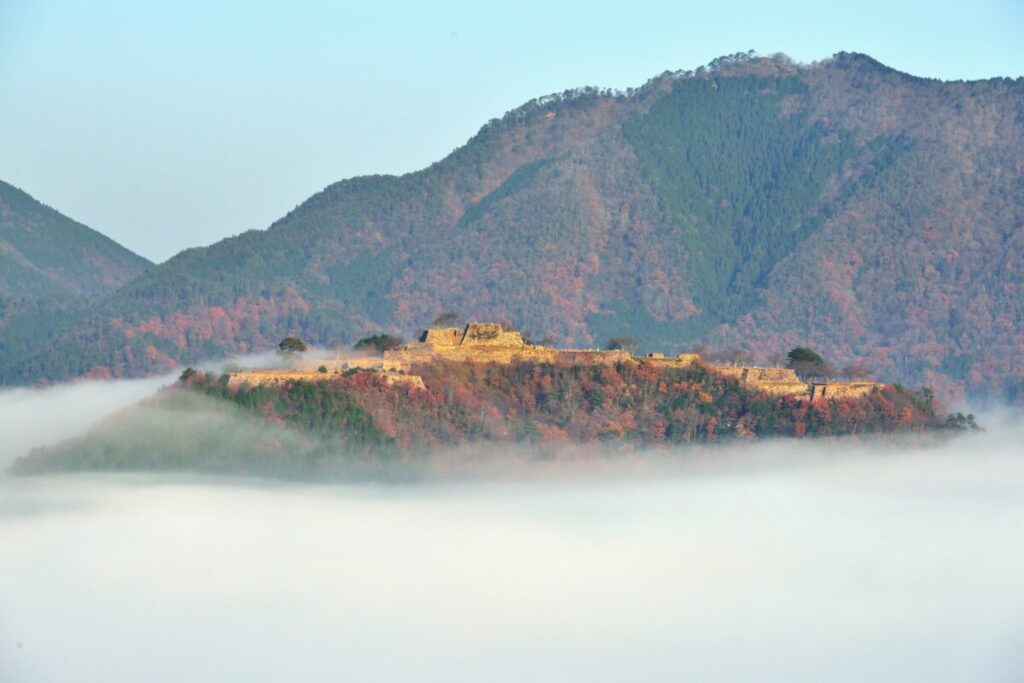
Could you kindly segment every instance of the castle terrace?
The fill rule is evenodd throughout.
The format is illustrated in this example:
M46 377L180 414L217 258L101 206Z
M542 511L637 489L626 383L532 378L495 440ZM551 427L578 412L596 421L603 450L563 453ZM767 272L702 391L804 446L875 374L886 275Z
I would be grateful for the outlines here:
M294 359L286 369L241 371L229 374L229 386L276 384L294 380L323 381L344 372L355 370L378 372L387 384L399 383L420 388L424 387L422 378L409 372L413 366L440 360L468 363L490 363L504 365L527 362L542 363L569 363L583 365L638 363L663 368L685 368L700 363L710 370L736 381L747 388L774 396L802 396L812 401L865 396L885 385L867 381L841 382L810 382L800 379L793 369L705 364L698 353L683 353L668 357L658 352L638 357L626 350L560 349L529 343L518 331L499 323L473 323L461 327L429 328L421 334L419 340L396 349L383 351L382 356L362 356L332 359Z

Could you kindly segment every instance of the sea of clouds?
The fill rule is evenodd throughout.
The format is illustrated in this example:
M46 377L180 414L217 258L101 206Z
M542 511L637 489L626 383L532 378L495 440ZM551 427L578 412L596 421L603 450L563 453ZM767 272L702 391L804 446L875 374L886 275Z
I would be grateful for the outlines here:
M785 441L685 452L646 470L640 457L624 468L565 464L503 475L402 484L296 484L169 475L90 474L0 479L0 681L796 681L1021 681L1024 673L1024 431L1016 415L985 418L988 431L920 448L868 442ZM71 436L166 384L166 379L0 392L3 466L36 446Z

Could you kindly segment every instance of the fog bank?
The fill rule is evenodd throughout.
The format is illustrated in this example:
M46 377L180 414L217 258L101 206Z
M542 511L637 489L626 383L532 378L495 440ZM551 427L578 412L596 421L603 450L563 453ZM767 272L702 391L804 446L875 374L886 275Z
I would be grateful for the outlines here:
M562 459L540 461L511 445L439 454L435 475L418 484L301 485L182 476L95 474L14 478L0 475L0 682L112 681L626 681L1014 681L1024 680L1024 431L1019 414L982 416L987 432L913 446L887 441L788 440L624 455L581 446ZM3 466L32 447L83 432L97 420L153 392L170 378L0 392ZM230 436L217 415L203 409L192 422L172 421L173 430L198 433L205 419ZM480 460L473 477L445 476Z
M132 405L155 392L162 386L174 381L176 374L160 377L132 380L102 381L85 381L42 388L17 388L0 390L0 431L4 435L0 442L0 471L4 471L17 458L26 454L34 447L53 444L84 433L98 421L122 408Z
M830 456L805 443L787 457L784 442L750 448L712 466L700 458L659 476L556 478L544 481L454 483L404 486L301 486L175 477L92 475L0 480L0 681L283 681L568 681L1018 681L1024 678L1024 463L1016 448L1022 433L999 430L920 452Z

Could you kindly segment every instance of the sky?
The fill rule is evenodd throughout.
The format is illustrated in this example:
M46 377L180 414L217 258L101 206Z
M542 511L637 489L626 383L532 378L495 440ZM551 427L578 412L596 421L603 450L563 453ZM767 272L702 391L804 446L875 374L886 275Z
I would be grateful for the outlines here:
M154 261L163 261L184 248L208 244L249 229L263 229L326 185L358 174L411 172L438 160L472 136L485 122L537 96L583 85L630 88L666 70L695 68L719 56L752 49L763 54L782 52L806 63L843 51L863 52L903 72L948 80L1024 76L1024 1L1002 0L908 2L904 0L692 2L667 1L481 3L477 2L221 2L182 0L176 2L0 0L0 178Z

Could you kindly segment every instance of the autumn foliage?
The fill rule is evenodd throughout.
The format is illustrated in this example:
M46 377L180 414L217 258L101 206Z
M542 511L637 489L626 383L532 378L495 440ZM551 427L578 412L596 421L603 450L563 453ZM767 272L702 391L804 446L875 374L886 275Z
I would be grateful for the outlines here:
M371 371L341 373L319 382L299 381L277 386L245 386L230 390L223 379L208 375L190 379L189 388L229 400L268 419L363 445L387 445L403 449L435 448L482 441L545 443L617 442L649 445L715 441L733 438L754 439L770 436L811 436L924 430L942 425L930 396L891 386L863 398L810 401L799 397L772 397L752 391L701 366L681 369L630 363L599 366L527 363L510 365L467 364L441 361L413 368L424 380L427 389L387 384L379 374Z

